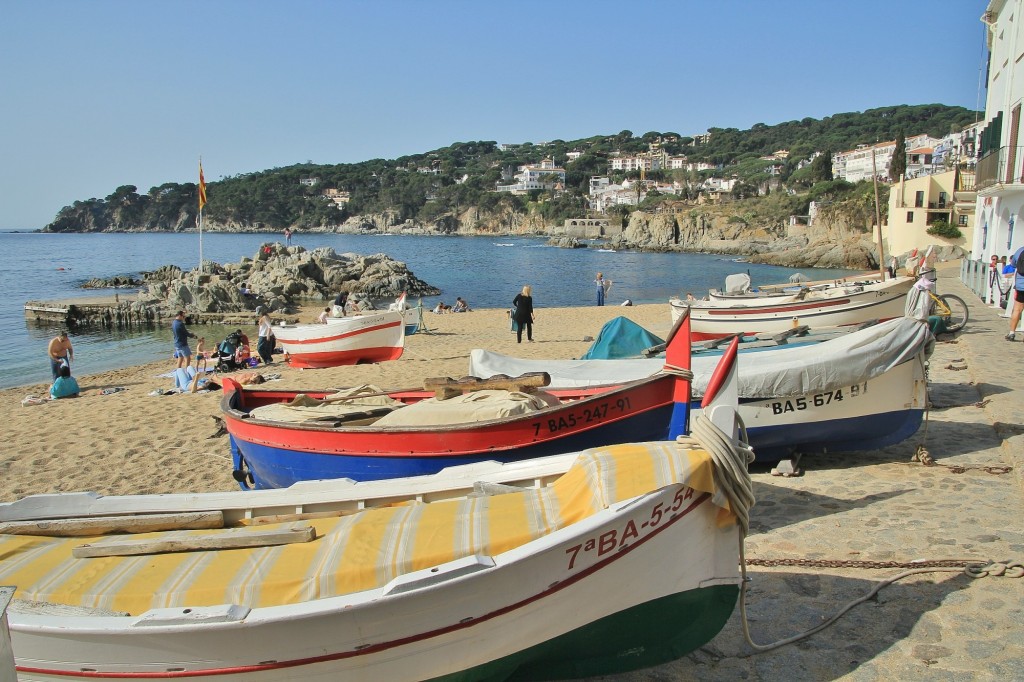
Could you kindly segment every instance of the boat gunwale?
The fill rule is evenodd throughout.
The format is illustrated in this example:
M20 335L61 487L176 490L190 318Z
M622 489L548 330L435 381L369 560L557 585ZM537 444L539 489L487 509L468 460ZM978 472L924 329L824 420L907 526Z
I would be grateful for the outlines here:
M255 418L231 405L238 393L237 389L226 390L221 400L221 410L224 416L246 424L268 428L292 429L302 431L336 433L379 433L383 434L464 432L483 430L496 426L518 426L528 421L551 417L556 413L612 397L662 381L676 379L673 375L660 372L628 382L576 388L550 390L551 395L568 394L589 394L574 400L545 407L525 414L484 420L451 424L400 426L351 425L311 424L307 422L290 422ZM602 419L589 426L570 430L574 432L582 432L641 414L650 410L637 410L621 415ZM265 394L280 393L294 395L330 395L329 391L283 391L279 389L272 391L251 390L241 386L241 391L246 394ZM434 396L433 391L390 391L387 396L424 394L422 400ZM666 405L672 402L670 397Z

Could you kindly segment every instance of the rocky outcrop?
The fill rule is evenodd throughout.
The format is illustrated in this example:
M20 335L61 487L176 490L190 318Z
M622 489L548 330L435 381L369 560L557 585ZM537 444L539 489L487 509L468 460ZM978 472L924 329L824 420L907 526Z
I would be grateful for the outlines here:
M723 253L743 256L754 262L794 267L816 267L877 269L877 246L871 241L870 220L859 208L840 204L820 210L813 227L801 226L794 228L779 223L747 217L730 211L728 207L703 207L685 211L667 211L655 214L638 211L631 214L628 224L613 244L617 248L656 251L673 251Z
M575 249L580 248L587 248L589 244L574 237L560 236L562 237L554 237L548 240L548 245L563 248Z
M352 253L338 254L331 248L324 247L309 251L299 246L287 247L280 244L264 244L252 258L243 258L240 262L222 265L206 260L202 271L183 272L175 266L165 266L146 275L147 289L138 296L144 306L160 309L162 317L181 309L191 313L226 313L250 311L262 306L267 312L290 312L301 300L332 300L341 291L349 292L351 298L371 307L374 300L398 297L405 290L410 296L439 294L440 290L415 277L405 264L382 254L366 256Z
M82 288L90 289L103 288L129 288L143 286L143 281L129 275L119 275L114 277L104 278L94 278L89 280L82 284Z

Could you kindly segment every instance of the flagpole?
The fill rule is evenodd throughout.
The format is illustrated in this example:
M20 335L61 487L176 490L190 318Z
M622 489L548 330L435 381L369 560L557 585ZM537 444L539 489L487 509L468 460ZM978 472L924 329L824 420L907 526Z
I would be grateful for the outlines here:
M201 155L199 161L198 212L199 252L199 266L198 271L201 276L203 270L203 238L202 231L203 209L206 202L205 181L203 174Z

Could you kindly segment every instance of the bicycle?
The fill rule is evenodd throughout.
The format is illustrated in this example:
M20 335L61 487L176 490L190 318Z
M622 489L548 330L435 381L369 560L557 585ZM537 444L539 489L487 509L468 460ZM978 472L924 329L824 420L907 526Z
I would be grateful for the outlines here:
M964 328L969 320L969 310L965 301L956 295L948 294L939 295L927 289L932 305L932 313L942 319L947 332L954 333ZM936 277L934 269L919 273L935 283Z

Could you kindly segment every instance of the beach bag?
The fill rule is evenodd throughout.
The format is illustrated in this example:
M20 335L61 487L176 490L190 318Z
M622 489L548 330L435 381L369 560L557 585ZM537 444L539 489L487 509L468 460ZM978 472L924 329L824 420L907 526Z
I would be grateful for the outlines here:
M519 328L519 324L516 320L517 309L514 305L513 307L509 309L508 313L510 320L510 331L514 333L518 332Z

